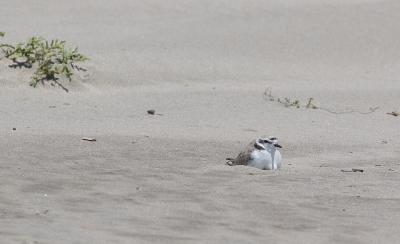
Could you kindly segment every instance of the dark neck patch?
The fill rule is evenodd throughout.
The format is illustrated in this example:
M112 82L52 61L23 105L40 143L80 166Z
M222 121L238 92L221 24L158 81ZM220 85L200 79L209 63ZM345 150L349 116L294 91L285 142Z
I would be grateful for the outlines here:
M261 150L265 150L265 148L264 148L260 145L257 143L255 143L254 146L256 149Z

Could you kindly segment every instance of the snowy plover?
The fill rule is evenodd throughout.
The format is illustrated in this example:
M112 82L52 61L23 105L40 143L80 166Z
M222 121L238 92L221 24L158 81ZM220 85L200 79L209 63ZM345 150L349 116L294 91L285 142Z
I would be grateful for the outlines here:
M281 155L277 148L281 148L276 137L272 137L266 138L267 137L262 137L252 141L243 151L241 151L237 157L233 159L231 158L227 158L227 164L231 166L236 165L245 165L265 170L273 170L281 168Z

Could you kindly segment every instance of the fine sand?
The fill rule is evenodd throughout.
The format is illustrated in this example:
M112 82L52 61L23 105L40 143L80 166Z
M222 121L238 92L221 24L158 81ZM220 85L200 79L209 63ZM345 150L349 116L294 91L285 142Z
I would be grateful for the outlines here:
M386 113L400 110L400 5L399 1L359 0L200 0L101 1L12 0L0 2L0 30L7 34L0 42L23 41L33 35L66 40L91 59L84 65L89 71L75 75L72 83L64 82L70 93L49 85L32 88L28 85L32 70L9 68L6 59L0 61L0 244L166 243L400 243L400 118ZM243 166L230 167L225 164L225 158L234 156L253 139L262 135L277 135L282 146L283 165L280 171L265 171ZM288 108L277 102L277 98L299 99L304 106L311 96L320 109ZM267 88L272 89L273 102L263 95ZM95 137L97 142L82 141L82 137ZM148 109L156 109L156 115L146 114ZM347 172L354 168L364 172Z

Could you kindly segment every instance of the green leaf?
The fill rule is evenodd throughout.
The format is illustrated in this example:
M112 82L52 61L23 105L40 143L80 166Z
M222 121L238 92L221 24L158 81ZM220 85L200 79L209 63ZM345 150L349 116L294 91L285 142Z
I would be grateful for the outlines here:
M30 37L26 43L19 43L14 46L7 44L0 44L1 51L4 51L6 57L21 66L21 59L24 67L32 67L33 64L37 64L37 68L31 78L30 86L36 87L39 83L50 82L50 84L56 84L67 92L67 90L62 84L57 81L60 77L66 77L70 82L73 75L73 70L85 70L74 64L77 62L81 62L89 59L78 52L78 48L70 49L65 47L66 43L65 41L55 40L47 41L40 37Z

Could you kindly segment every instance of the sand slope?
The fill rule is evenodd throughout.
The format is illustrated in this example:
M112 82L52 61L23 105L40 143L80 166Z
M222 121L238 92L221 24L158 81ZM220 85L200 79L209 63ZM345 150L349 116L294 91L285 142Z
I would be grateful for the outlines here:
M32 35L65 39L92 59L85 65L89 71L76 76L72 83L67 83L70 93L51 87L30 88L27 84L32 70L10 70L5 60L0 60L0 243L331 243L398 243L400 190L397 185L400 179L399 118L385 114L400 109L399 61L400 5L395 1L293 1L163 1L144 1L9 1L1 4L0 19L7 42L20 41ZM282 170L274 172L223 164L226 157L235 155L251 140L263 134L279 136L284 160ZM300 99L303 104L312 96L317 105L330 111L289 108L265 99L262 94L269 86L274 97ZM341 172L352 168L365 169L363 173ZM96 137L96 142L80 141L83 136ZM147 115L147 109L155 109L160 115ZM371 107L378 108L374 113L364 114ZM340 115L333 112L351 111Z

